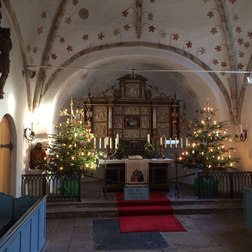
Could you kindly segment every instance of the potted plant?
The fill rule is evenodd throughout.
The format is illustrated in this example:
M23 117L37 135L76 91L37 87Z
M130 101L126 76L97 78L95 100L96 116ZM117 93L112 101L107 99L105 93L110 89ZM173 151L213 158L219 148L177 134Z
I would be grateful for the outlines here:
M144 151L146 156L151 159L151 158L155 157L156 153L156 151L153 145L149 142L147 142L144 146Z

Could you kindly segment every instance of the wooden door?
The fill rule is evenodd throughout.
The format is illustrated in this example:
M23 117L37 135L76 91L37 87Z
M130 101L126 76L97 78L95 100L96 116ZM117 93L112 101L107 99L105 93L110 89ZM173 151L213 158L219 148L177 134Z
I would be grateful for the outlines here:
M6 117L3 117L3 118L0 123L0 192L3 192L7 194L10 194L10 184L11 158L11 149L9 145L11 140L10 129L8 121Z

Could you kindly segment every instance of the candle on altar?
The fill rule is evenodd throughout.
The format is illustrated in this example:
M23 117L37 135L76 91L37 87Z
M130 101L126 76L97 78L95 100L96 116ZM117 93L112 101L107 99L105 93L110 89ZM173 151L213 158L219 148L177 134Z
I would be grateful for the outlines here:
M106 137L106 146L109 146L109 137Z
M118 138L115 138L115 149L119 148L118 147Z
M117 132L116 137L116 138L119 144L119 134Z
M107 144L106 143L107 138L104 138L104 147L105 149Z
M96 138L94 138L94 148L96 148Z
M188 145L188 137L186 137L186 148Z
M177 148L177 136L175 139L175 148Z
M150 134L147 134L147 142L150 143Z
M165 136L165 148L167 148L167 138Z
M170 137L170 148L172 148L172 139Z
M99 148L101 149L102 140L103 139L99 138Z
M161 136L160 138L160 144L162 147L163 144L163 140Z
M183 148L183 138L181 136L181 148Z
M110 138L110 146L111 150L113 146L112 142L112 138Z

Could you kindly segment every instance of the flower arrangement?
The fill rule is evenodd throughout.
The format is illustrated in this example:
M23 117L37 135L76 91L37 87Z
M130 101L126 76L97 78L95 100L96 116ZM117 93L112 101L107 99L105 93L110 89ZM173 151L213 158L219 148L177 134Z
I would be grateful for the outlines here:
M146 157L151 157L155 156L156 152L155 148L151 143L147 142L144 146L144 150L146 155L148 156Z

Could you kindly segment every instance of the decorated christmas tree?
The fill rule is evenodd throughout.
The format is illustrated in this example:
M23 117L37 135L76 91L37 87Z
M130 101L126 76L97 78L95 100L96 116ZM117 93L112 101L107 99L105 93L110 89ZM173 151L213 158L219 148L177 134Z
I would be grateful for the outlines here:
M93 173L96 169L97 164L97 160L102 153L98 152L94 149L94 136L91 132L88 122L84 122L84 113L83 109L77 109L74 113L73 108L73 104L71 99L71 111L69 114L66 109L60 112L59 116L65 118L65 121L59 123L55 125L56 134L50 136L48 150L49 150L48 159L48 166L49 170L56 172L62 172L67 173L72 172Z
M200 111L201 115L201 120L197 120L194 124L194 128L192 133L189 138L189 143L186 147L186 149L179 158L179 160L185 167L190 168L198 168L204 171L215 170L227 170L231 168L236 168L238 161L235 157L233 159L231 155L235 148L226 145L229 144L230 135L227 134L228 129L226 121L217 121L213 118L216 116L216 109L210 106L207 102L207 106Z

